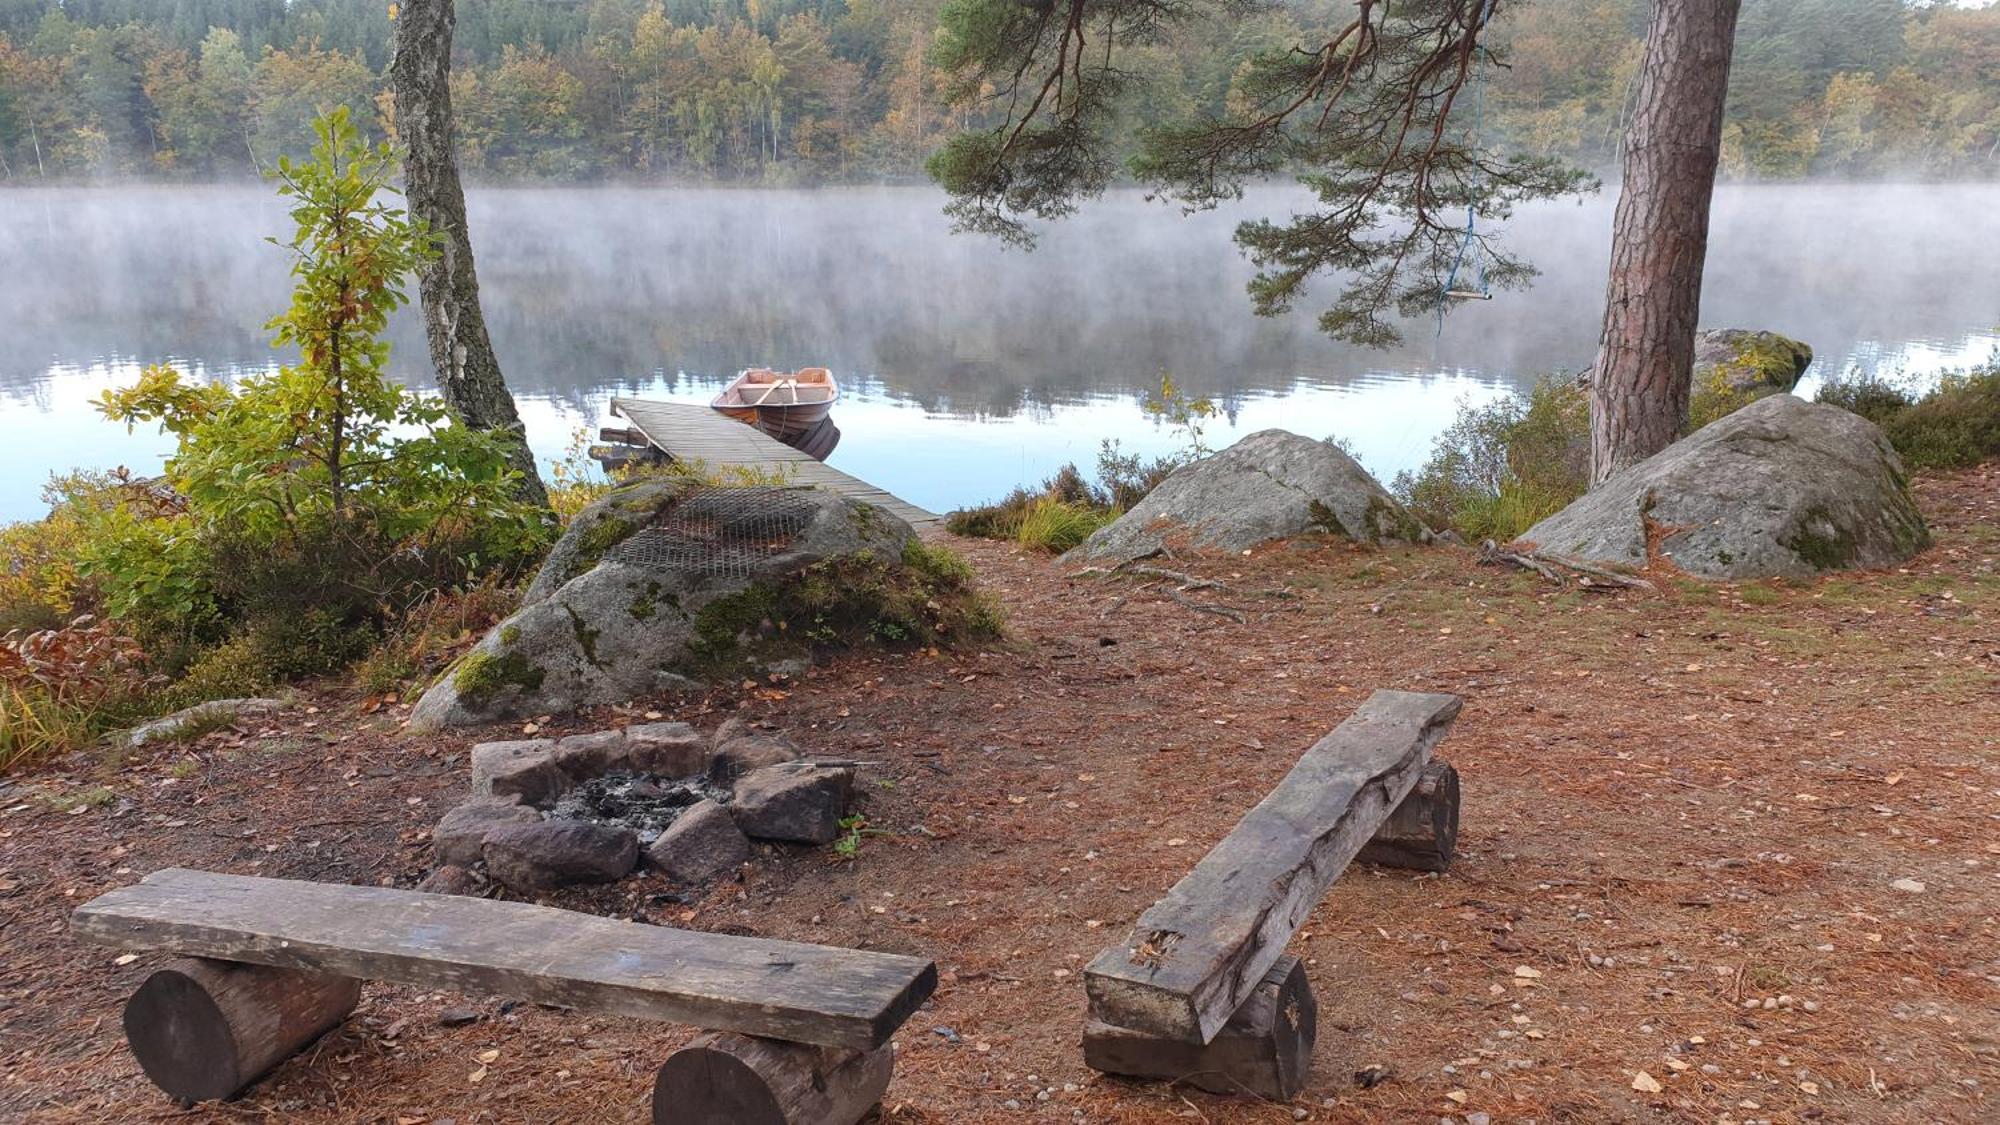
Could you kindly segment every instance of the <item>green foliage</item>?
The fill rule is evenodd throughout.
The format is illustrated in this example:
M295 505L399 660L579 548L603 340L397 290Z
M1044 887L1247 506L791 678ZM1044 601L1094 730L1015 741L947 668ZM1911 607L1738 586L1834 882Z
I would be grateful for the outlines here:
M1829 383L1822 385L1815 397L1816 402L1837 406L1859 415L1878 425L1883 425L1913 405L1916 400L1908 393L1886 382L1870 379L1847 383Z
M1138 118L1163 76L1136 65L1147 53L1254 10L1233 0L1163 6L1147 0L1083 0L1070 7L1022 5L1011 0L951 0L941 11L936 62L953 76L947 95L983 118L946 143L926 168L950 194L959 226L1027 243L1026 218L1058 219L1111 184L1124 132L1139 136L1127 170L1158 193L1196 210L1240 197L1245 184L1291 173L1314 194L1318 206L1283 223L1261 220L1240 225L1236 238L1260 269L1249 290L1260 314L1290 309L1313 277L1338 275L1342 289L1319 323L1328 334L1366 345L1387 345L1401 338L1389 317L1436 310L1463 238L1452 215L1473 212L1488 223L1506 217L1518 202L1564 194L1586 185L1590 178L1548 157L1489 148L1452 109L1478 100L1475 87L1495 61L1487 44L1492 6L1427 0L1328 16L1291 36L1243 51L1219 104L1187 105L1150 123ZM1496 285L1520 285L1533 271L1482 237L1485 276Z
M490 573L507 573L540 550L549 532L538 510L518 503L503 441L462 427L442 403L413 393L384 377L386 318L404 303L403 278L430 250L426 232L385 201L393 160L387 147L366 145L344 108L319 118L310 161L279 160L280 193L291 200L294 301L272 324L277 346L297 348L299 361L228 387L190 382L166 367L149 368L135 385L104 394L102 412L129 425L153 421L177 440L162 481L78 474L52 483L50 519L3 532L25 560L0 586L0 605L26 605L43 613L97 607L152 654L154 667L181 677L152 701L174 707L345 667L366 653L413 605Z
M976 587L970 564L951 550L912 538L899 559L887 560L866 553L817 562L779 585L754 585L707 603L695 615L690 672L705 676L741 672L743 668L810 651L877 645L888 647L928 647L971 644L1000 635L1004 622L997 602Z
M1932 391L1916 399L1894 387L1876 381L1828 385L1820 390L1816 400L1851 410L1879 424L1908 469L1919 471L1968 467L2000 454L2000 366L1967 372L1947 374Z
M1581 495L1588 488L1588 403L1585 391L1572 381L1549 377L1538 382L1528 395L1510 394L1484 404L1461 401L1455 421L1436 439L1430 459L1415 473L1399 473L1392 490L1419 519L1432 527L1451 528L1473 543L1486 539L1507 542Z
M841 834L832 844L832 849L836 857L842 860L852 860L857 858L865 837L887 834L881 830L871 827L866 819L859 814L851 814L836 821Z
M1207 397L1192 397L1178 387L1170 374L1163 373L1157 393L1149 394L1142 404L1142 409L1150 416L1169 425L1184 440L1184 450L1178 459L1181 463L1209 456L1215 451L1206 443L1205 426L1220 411Z
M1014 533L1015 542L1025 548L1059 555L1078 545L1091 534L1117 517L1116 513L1107 509L1063 500L1055 496L1046 495L1038 499L1025 510Z
M643 176L790 183L914 174L938 147L938 177L960 191L987 184L1019 213L1060 212L1066 202L1042 187L1119 175L1150 133L1238 119L1293 74L1267 65L1324 43L1347 10L1318 3L1150 5L1130 0L1092 0L1081 12L1093 48L1115 38L1116 75L1076 66L1100 118L1035 123L1014 147L1031 174L994 179L997 105L954 111L954 66L974 51L989 58L1036 30L1038 7L935 0L825 4L817 0L761 0L752 6L679 0L485 0L458 4L452 89L460 164L472 176L560 180ZM378 3L199 3L115 0L54 4L0 4L0 179L115 175L237 176L299 149L313 115L336 104L373 130L393 29ZM2000 71L1990 64L2000 9L1871 0L1746 0L1732 72L1724 166L1731 175L1987 175L2000 119ZM1487 45L1506 66L1490 69L1483 126L1496 147L1602 167L1614 162L1646 20L1639 0L1543 0L1501 5ZM1378 26L1391 55L1421 8Z

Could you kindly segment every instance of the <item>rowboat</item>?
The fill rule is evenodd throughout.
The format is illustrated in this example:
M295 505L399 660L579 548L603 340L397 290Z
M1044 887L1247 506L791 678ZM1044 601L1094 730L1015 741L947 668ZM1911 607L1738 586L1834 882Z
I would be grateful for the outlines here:
M813 367L784 373L765 368L745 369L712 400L711 407L724 415L753 426L788 445L823 461L838 443L840 435L829 414L839 395L838 383L827 368Z

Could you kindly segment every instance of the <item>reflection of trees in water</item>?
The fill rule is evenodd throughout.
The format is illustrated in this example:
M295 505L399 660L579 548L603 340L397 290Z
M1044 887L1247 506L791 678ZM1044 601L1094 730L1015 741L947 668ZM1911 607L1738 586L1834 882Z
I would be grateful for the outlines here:
M1239 217L1286 213L1287 195L1262 192L1228 213L1192 217L1121 195L1052 230L1032 255L948 233L935 193L914 189L799 191L506 190L474 195L472 216L487 312L509 381L517 390L581 404L583 396L686 372L696 380L718 380L749 364L825 364L935 412L1004 418L1032 406L1156 388L1161 372L1226 406L1256 392L1450 370L1514 379L1586 363L1595 344L1609 201L1529 209L1510 234L1545 273L1532 290L1459 311L1436 341L1432 325L1413 325L1403 349L1373 353L1331 344L1317 333L1311 295L1293 316L1267 321L1251 316L1242 286L1251 273L1228 239ZM37 192L11 192L0 222L0 321L10 346L0 354L0 390L20 390L44 380L51 364L84 365L105 358L200 361L211 371L271 363L264 323L286 300L285 259L261 240L284 220L262 187L62 191L44 214ZM1979 250L2000 241L2000 188L1790 187L1728 188L1719 196L1704 323L1776 328L1807 340L1830 362L1873 362L1861 342L1953 338L1990 325L2000 264ZM421 379L426 350L413 314L393 324L394 370Z

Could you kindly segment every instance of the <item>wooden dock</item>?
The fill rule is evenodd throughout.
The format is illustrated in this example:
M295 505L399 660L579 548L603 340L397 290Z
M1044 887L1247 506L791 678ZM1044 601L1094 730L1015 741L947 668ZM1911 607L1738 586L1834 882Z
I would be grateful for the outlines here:
M659 451L678 461L699 462L711 469L739 468L784 474L788 482L822 488L882 508L922 531L941 524L941 518L876 486L831 467L751 426L721 415L706 405L621 398L611 399L611 414L624 418Z

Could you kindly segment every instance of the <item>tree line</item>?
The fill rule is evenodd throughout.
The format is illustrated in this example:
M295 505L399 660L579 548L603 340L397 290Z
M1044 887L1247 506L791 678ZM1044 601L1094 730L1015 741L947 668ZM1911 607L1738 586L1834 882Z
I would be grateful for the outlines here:
M939 57L940 0L469 0L460 6L451 83L461 164L475 178L565 181L622 178L798 183L919 176L924 159L951 135L987 123L952 92L948 61ZM386 74L395 27L386 0L0 0L0 180L242 176L309 145L314 114L341 105L376 138L394 133ZM1723 173L1736 178L1829 175L1981 176L2000 171L2000 8L1913 7L1900 0L1748 0L1740 22L1722 150ZM1487 144L1599 168L1614 163L1629 116L1647 18L1645 0L1541 0L1504 11L1490 40L1501 61L1483 92ZM1256 93L1253 55L1318 38L1353 17L1347 0L1296 1L1183 26L1125 55L1146 100L1124 108L1141 129L1228 110Z

